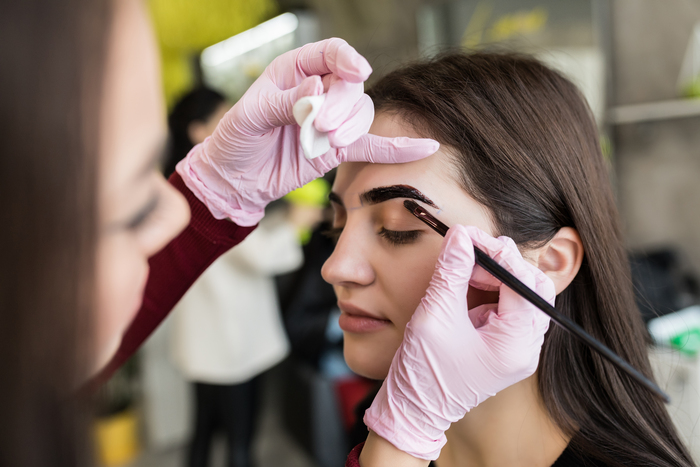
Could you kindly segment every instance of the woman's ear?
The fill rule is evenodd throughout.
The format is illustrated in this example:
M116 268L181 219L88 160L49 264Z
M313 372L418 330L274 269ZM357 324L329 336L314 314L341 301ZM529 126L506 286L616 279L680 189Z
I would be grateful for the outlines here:
M569 227L564 227L559 230L552 240L542 247L536 250L537 266L542 271L554 282L556 294L560 293L571 283L578 272L583 260L584 251L582 243L577 231L573 228Z

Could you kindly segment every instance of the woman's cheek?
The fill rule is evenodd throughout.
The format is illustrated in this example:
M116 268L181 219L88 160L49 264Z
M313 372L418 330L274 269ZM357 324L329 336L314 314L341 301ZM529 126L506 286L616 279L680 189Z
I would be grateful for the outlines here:
M147 258L143 256L130 237L125 234L117 234L101 240L98 247L97 265L96 269L97 291L97 314L95 322L96 330L96 359L95 366L97 370L108 362L116 350L126 329L141 306L143 293L148 275L148 265Z
M406 271L403 275L397 275L392 286L392 301L398 305L396 316L391 319L402 333L425 294L429 286L439 254L440 242L431 241L416 245L418 252L407 252L402 256L407 260L402 263L397 270Z
M405 328L425 294L433 274L440 249L441 241L439 237L419 245L396 249L386 256L378 255L375 265L379 289L383 291L381 301L386 318L392 320L392 327L381 333L366 335L345 334L344 348L346 361L352 370L361 375L373 379L382 379L386 377L392 360L402 341Z

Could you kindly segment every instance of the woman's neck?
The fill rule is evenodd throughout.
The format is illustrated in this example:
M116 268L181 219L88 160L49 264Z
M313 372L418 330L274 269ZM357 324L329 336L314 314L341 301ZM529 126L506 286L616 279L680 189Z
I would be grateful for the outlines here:
M509 466L548 467L552 465L568 445L569 440L549 417L539 394L536 374L488 399L468 413L463 419L453 424L446 433L447 442L435 464L439 467L458 467L462 466L475 467Z

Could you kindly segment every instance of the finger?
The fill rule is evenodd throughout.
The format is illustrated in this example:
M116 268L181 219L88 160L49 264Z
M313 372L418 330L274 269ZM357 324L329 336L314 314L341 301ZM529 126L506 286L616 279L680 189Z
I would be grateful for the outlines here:
M498 279L484 269L479 265L477 265L474 270L471 277L470 281L470 285L480 290L489 291L497 291L500 289L501 283Z
M507 236L499 236L498 239L499 240L507 244L511 249L520 251L519 250L516 243L515 243L513 239Z
M469 286L469 282L475 262L473 245L469 234L463 226L457 225L448 231L443 242L440 254L437 261L434 273L424 299L430 305L426 308L433 309L438 308L443 309L449 315L454 313L466 311L467 307L466 299Z
M338 77L351 83L362 83L371 75L372 69L367 60L345 41L338 38L333 38L306 45L299 49L296 59L296 66L306 75L323 75L334 72Z
M283 91L276 90L267 92L260 95L260 100L254 108L261 113L259 120L262 131L282 126L296 124L293 114L293 108L295 103L300 99L307 96L320 95L323 91L323 86L320 77L316 76L311 76L306 78L296 87Z
M554 283L552 281L542 270L528 261L526 261L526 265L535 277L535 285L534 290L549 303L553 305L556 295ZM505 236L501 236L497 238L505 243L514 251L519 251L517 245L512 238Z
M468 230L472 236L475 246L477 246L488 255L492 258L502 248L503 244L502 240L497 239L485 232L473 226L468 226ZM477 265L473 273L470 281L470 285L481 290L492 291L499 291L501 286L501 281L499 280L480 266Z
M393 138L387 138L369 134L362 136L351 145L346 148L338 149L338 162L399 163L404 163L422 159L435 153L439 148L439 142L429 139L420 139L403 137Z
M538 268L534 266L532 266L533 271L535 275L535 282L536 280L535 290L539 295L553 306L556 298L556 292L555 285L551 278Z
M543 272L535 267L535 283L536 281L535 290L536 292L549 303L553 306L555 305L556 293L555 283ZM541 330L542 334L548 330L550 322L550 317L543 312L535 314L536 325Z
M477 329L483 326L488 322L489 316L493 313L497 313L497 309L498 305L495 303L486 304L480 305L469 310L469 316L473 326Z
M332 78L330 82L327 92L324 104L314 122L315 126L319 131L326 132L338 129L344 121L346 121L357 103L365 97L363 83L351 83L342 79Z
M514 243L503 239L496 239L477 228L471 226L466 228L476 246L480 248L488 255L527 286L534 291L536 287L536 267L524 260ZM501 284L499 292L499 316L504 317L512 313L519 318L532 319L531 313L537 309L531 304L504 284Z
M480 266L477 266L474 271L470 283L470 285L481 290L494 291L499 290L502 282ZM511 238L505 236L501 236L497 239L504 242L517 251L517 246Z
M374 117L374 108L372 100L364 93L362 98L358 101L345 121L339 126L337 130L329 132L328 135L331 146L336 148L347 147L368 132Z

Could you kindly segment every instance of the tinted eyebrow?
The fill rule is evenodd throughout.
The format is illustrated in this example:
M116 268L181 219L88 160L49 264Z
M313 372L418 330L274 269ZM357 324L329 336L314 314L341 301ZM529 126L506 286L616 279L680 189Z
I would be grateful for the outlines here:
M166 143L164 142L157 146L145 163L137 173L136 177L136 181L138 181L145 177L149 175L155 170L160 168L164 161L167 156L166 147Z
M432 200L415 188L409 185L391 185L393 186L380 187L374 188L359 195L363 204L365 203L371 205L377 204L391 199L400 198L408 198L417 200L436 208L438 207Z
M328 197L329 201L333 202L341 206L344 206L343 202L339 195L331 191L328 195Z

